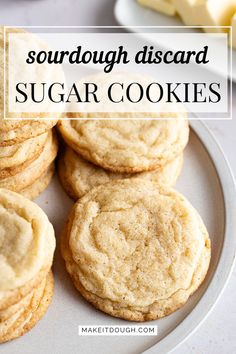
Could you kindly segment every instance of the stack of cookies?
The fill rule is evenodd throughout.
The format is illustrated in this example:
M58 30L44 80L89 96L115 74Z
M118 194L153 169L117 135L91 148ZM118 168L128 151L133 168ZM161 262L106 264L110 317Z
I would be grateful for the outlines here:
M29 121L27 124L26 121L15 121L11 123L5 120L0 122L0 188L5 188L22 194L30 199L34 199L47 187L51 180L54 173L54 160L57 154L58 146L56 135L52 130L52 126L56 124L56 121Z
M210 260L210 240L206 229L198 213L182 195L171 189L161 187L155 182L137 178L114 181L93 189L83 197L76 202L70 214L65 231L62 236L61 249L66 266L74 284L84 298L97 308L113 316L133 321L145 321L157 319L170 314L182 306L193 292L198 288L204 279L208 269Z
M159 120L137 120L133 119L107 120L63 120L58 123L59 130L66 144L59 159L58 170L59 176L62 184L69 196L76 200L84 195L94 187L104 184L110 181L131 178L140 178L156 182L161 185L173 186L181 170L183 161L183 151L188 141L189 131L186 112L173 114L173 120L160 119L165 117L164 113Z
M52 298L54 282L51 268L55 246L55 240L53 228L44 212L37 205L20 195L11 191L0 188L0 267L1 271L0 284L0 343L13 339L22 335L33 327L45 313Z
M77 200L69 216L67 224L61 238L61 250L67 269L75 286L84 298L97 308L113 316L133 321L145 321L157 319L167 315L180 308L203 281L208 270L211 252L209 235L200 216L184 196L170 188L175 182L181 170L184 149L188 143L189 131L186 111L177 112L167 115L174 119L165 119L165 113L160 115L160 119L138 120L134 118L115 120L63 120L58 123L58 128L66 144L59 159L58 169L61 182L69 196Z
M21 193L31 199L36 198L48 185L54 173L54 166L53 162L57 153L57 140L55 135L51 130L57 124L57 119L43 119L41 113L35 114L32 120L26 120L23 114L18 114L17 119L11 120L7 120L3 118L4 106L4 97L2 94L0 97L0 188L6 188ZM0 27L0 86L1 92L4 92L4 52L3 27ZM41 80L45 80L48 76L53 74L53 68L52 73L44 72L38 68L36 69ZM32 37L32 42L35 46L37 43L36 37ZM11 29L11 31L23 33L21 29ZM6 48L8 48L8 41L6 41ZM8 97L7 92L4 96ZM6 89L9 87L6 84Z

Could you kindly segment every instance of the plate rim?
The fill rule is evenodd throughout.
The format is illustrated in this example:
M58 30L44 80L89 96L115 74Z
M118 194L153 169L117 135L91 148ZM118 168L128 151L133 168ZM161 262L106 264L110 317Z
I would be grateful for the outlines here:
M236 240L230 236L236 232L236 215L234 215L233 210L236 210L236 186L233 173L226 157L220 145L210 130L202 120L192 120L189 125L197 135L207 152L215 168L219 180L224 201L225 219L225 228L222 248L217 266L206 290L194 308L185 318L185 319L160 341L142 352L144 354L154 354L158 348L158 354L166 354L171 352L187 340L201 325L206 319L214 308L224 291L227 285L236 262ZM118 15L118 6L121 0L117 0L114 9L114 16L119 23L128 30L132 30L132 26L128 26L122 21Z
M236 240L230 236L236 232L236 215L234 215L233 210L236 210L236 186L234 177L229 164L222 149L212 133L203 121L190 121L190 126L197 135L213 163L215 169L218 176L224 201L225 219L225 228L222 248L217 266L214 272L207 288L202 296L191 312L187 315L181 323L176 326L173 330L157 343L151 346L141 353L146 354L154 354L158 348L158 354L167 354L178 348L182 344L202 325L216 305L223 293L231 276L236 260Z

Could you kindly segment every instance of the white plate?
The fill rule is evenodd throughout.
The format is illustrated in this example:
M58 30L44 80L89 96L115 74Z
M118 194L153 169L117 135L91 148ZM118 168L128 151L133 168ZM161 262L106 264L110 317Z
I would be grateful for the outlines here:
M147 26L164 26L168 27L173 26L184 26L183 22L177 17L167 16L165 15L139 5L136 0L117 0L114 11L116 19L120 25L127 27L127 30L134 32L139 31L138 27ZM232 65L232 80L236 82L236 50L233 50ZM195 29L188 28L185 32L196 32ZM138 28L133 28L136 26Z
M159 335L155 337L120 337L90 337L79 337L77 333L78 325L112 325L129 324L128 322L108 316L96 310L79 296L65 270L65 266L60 254L58 241L54 267L55 281L56 286L53 301L46 315L29 333L18 339L0 346L0 353L9 354L40 354L45 353L66 354L93 354L96 350L97 354L111 353L116 354L125 354L140 353L144 351L161 354L169 352L193 332L208 314L215 304L225 285L230 273L233 263L236 246L235 212L236 206L235 186L229 168L221 151L212 136L202 123L198 121L191 121L192 129L189 145L186 150L184 167L176 188L184 193L201 214L208 228L212 243L212 258L209 272L204 283L182 308L173 314L163 319L148 323L158 325L159 329ZM36 201L45 211L54 225L58 240L72 202L65 194L56 177L47 190Z

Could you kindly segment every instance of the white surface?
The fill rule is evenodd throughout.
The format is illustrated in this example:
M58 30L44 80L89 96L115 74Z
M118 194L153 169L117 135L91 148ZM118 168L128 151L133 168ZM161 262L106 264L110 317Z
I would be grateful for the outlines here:
M117 25L114 18L113 12L114 0L92 0L88 1L60 0L0 0L0 23L8 25L113 25ZM236 315L236 270L235 270L230 282L216 307L202 326L183 344L176 350L172 353L179 354L230 354L236 352L236 339L235 335ZM235 132L236 134L236 119L229 121L206 122L221 145L228 159L234 173L236 175ZM56 330L60 318L59 314L56 314L54 325L47 336L53 335ZM236 85L233 86L233 98L234 96L233 109L236 114ZM117 346L115 340L111 350L108 346L107 353L110 353ZM58 208L64 208L61 200L58 200ZM54 345L50 353L56 354ZM0 353L5 353L4 348L0 348ZM90 352L95 352L95 347L92 340L93 351ZM42 354L45 348L40 348ZM48 334L42 331L42 335Z

